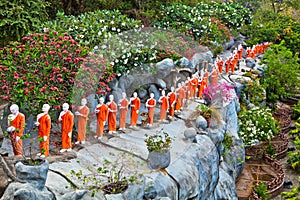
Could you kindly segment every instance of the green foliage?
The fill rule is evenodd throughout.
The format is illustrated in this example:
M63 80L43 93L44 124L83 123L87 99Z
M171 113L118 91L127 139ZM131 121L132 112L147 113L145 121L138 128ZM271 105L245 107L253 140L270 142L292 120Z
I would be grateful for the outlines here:
M44 23L39 26L40 31L47 30L56 31L60 33L67 33L73 37L77 41L82 45L88 45L91 49L95 47L94 46L102 44L112 36L128 30L137 29L142 27L141 21L132 19L122 14L117 10L112 11L108 10L95 10L97 11L84 13L78 16L67 15L63 12L58 12L55 20L49 21Z
M181 4L176 4L169 6L162 6L158 18L154 21L153 26L162 28L173 29L180 32L190 36L202 44L209 44L213 41L222 44L228 40L231 36L229 28L236 28L240 27L245 23L249 23L251 20L251 16L249 10L242 7L237 4L223 3L223 4L212 2L208 3L199 3L194 7L189 6Z
M300 118L299 116L297 120L295 120L295 124L294 122L296 129L291 130L289 131L289 135L295 136L298 137L296 136L300 137Z
M0 75L1 79L0 88L0 95L2 99L18 104L28 115L38 113L43 104L47 103L57 109L62 102L70 102L72 95L72 89L76 73L85 59L84 58L87 54L87 49L79 45L72 37L65 34L59 34L56 32L49 32L42 34L31 34L22 38L21 42L13 42L4 48L0 48Z
M281 195L280 193L282 199L285 200L298 200L298 197L300 193L300 184L296 187L292 187L290 191L282 192L281 191ZM300 177L298 177L299 179L299 184L300 182Z
M296 148L296 151L291 151L287 153L288 157L287 163L294 169L299 169L300 165L300 140L298 136L297 136L293 142Z
M268 194L267 191L267 187L264 182L260 182L259 184L253 187L253 189L258 195L262 200L268 200L271 196L271 194Z
M242 91L243 96L247 99L252 103L257 106L259 106L264 99L265 101L266 95L265 97L266 93L265 89L262 84L259 83L260 78L255 78L255 79L250 81L244 82L245 86Z
M145 164L137 160L132 156L125 153L121 153L117 155L110 153L111 160L104 159L102 164L98 165L97 163L95 166L86 168L92 173L87 174L83 172L83 170L76 171L72 170L70 172L67 176L74 178L82 183L82 187L73 189L86 189L91 191L91 196L94 197L96 193L100 190L107 194L115 194L124 192L127 188L129 184L139 184L144 181L141 179L143 175L136 170L141 166Z
M292 108L293 112L292 119L298 119L300 116L300 101L298 101L297 104L293 105Z
M273 144L269 142L267 146L266 152L267 154L268 155L273 158L277 157L276 156L275 154L276 152L276 148L272 145Z
M14 40L19 40L25 35L29 32L35 30L39 24L47 20L48 18L47 14L46 9L49 4L42 0L1 0L0 3L0 46L6 45L9 41Z
M233 136L231 136L226 133L224 135L224 140L222 141L223 149L223 154L222 152L223 157L227 155L230 149L233 145Z
M299 85L299 81L297 77L297 72L300 66L298 62L298 54L294 55L291 51L284 46L284 41L277 45L278 44L271 45L271 47L265 52L264 57L262 62L267 66L264 70L265 71L264 78L260 80L266 89L267 100L272 102L282 97L285 98L290 96L295 93L296 89Z
M167 132L164 132L162 128L161 130L157 131L155 134L151 135L150 136L146 134L146 139L144 140L146 144L147 148L149 152L158 152L165 153L169 151L171 147L172 139Z
M279 130L278 121L274 119L272 115L271 110L266 108L254 107L253 109L249 110L244 110L240 112L238 118L239 118L238 122L239 126L239 135L241 139L242 139L245 145L246 146L250 146L258 143L261 141L268 141L275 135L279 132Z

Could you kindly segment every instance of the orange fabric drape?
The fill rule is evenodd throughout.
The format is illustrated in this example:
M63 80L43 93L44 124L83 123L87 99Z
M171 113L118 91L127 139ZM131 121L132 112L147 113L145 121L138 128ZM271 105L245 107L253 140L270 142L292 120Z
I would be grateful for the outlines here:
M174 92L170 92L168 95L169 105L169 116L174 117L174 103L176 100L176 94Z
M156 104L156 100L154 99L150 99L146 102L148 102L148 106L149 105L152 107L148 107L148 122L149 124L153 124L155 106Z
M120 110L120 117L119 124L120 128L123 128L121 129L125 128L126 124L126 118L128 109L128 105L129 103L127 99L123 99L119 102Z
M136 125L138 118L138 113L136 111L140 109L140 100L138 97L134 99L131 102L131 126L136 126Z
M68 149L72 148L71 141L71 137L68 137L68 133L72 132L74 121L74 116L71 111L67 111L61 118L62 118L62 149Z
M166 113L169 105L168 100L169 99L165 96L162 96L160 99L161 108L160 111L160 120L165 120L166 118Z
M98 121L97 126L96 133L97 137L102 137L104 132L104 122L106 122L108 115L108 109L107 105L103 104L101 106L97 106L96 109L97 110L99 110L99 113L97 113L97 123Z
M51 119L49 114L45 114L38 119L39 125L38 132L38 136L42 138L45 136L47 136L47 140L45 141L40 142L40 153L46 155L44 156L49 156L49 145L50 135L51 123ZM42 150L44 150L44 153L42 153Z
M16 140L16 136L17 136L21 137L23 134L25 126L25 118L24 114L20 113L18 113L18 115L11 121L10 122L10 126L14 126L16 128L15 132L11 133L10 132L10 137L13 149L14 155L21 155L22 153L22 139L19 139L17 143Z
M79 113L83 115L84 116L79 115L78 118L78 136L77 141L85 141L86 135L86 126L88 118L89 110L90 109L86 106L83 106L79 111Z
M111 131L116 131L116 116L117 104L114 102L110 102L107 104L109 109L113 111L109 111L108 114L108 130Z

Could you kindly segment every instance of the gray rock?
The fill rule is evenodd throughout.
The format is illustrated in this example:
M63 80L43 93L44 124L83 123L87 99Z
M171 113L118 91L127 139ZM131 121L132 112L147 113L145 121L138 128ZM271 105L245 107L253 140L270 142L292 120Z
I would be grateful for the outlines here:
M142 99L146 97L148 93L146 89L144 88L139 88L137 92L138 92L138 97Z
M176 183L170 177L163 174L159 172L153 172L153 173L145 175L145 191L144 198L148 200L157 199L161 197L168 197L172 199L177 199L178 195L178 192Z
M226 199L235 200L239 199L237 197L236 191L235 182L229 174L227 174L220 166L219 171L219 180L214 192L214 198L212 198L217 200L222 199Z
M193 128L186 128L188 129L184 130L184 134L185 138L189 140L193 140L197 134L196 130Z
M123 196L121 195L123 194L118 193L120 194L106 194L105 196L106 200L124 200Z
M119 84L117 79L115 77L113 80L108 83L108 87L113 90L116 90Z
M164 80L157 78L155 83L157 84L159 88L163 89L167 87L166 84L166 82Z
M172 59L166 58L168 59L165 59L157 63L156 65L158 72L157 74L159 78L163 78L170 74L171 70L175 67L175 65Z
M208 128L207 131L208 135L212 141L215 145L218 151L220 157L222 155L223 151L222 141L224 140L224 134L225 132L223 128L216 129Z
M154 93L154 97L157 102L160 96L160 93L156 86L157 85L151 84L148 90L149 94L152 93Z
M200 128L198 129L202 130L206 129L208 124L206 119L202 116L198 116L196 120L196 128Z
M250 58L246 58L246 66L252 69L256 66L256 61L254 59Z
M38 189L31 184L29 183L24 183L14 182L10 184L9 185L6 190L1 199L2 200L20 199L21 200L29 199L32 200L50 200L54 199L53 194L46 189L48 188L44 187L42 190Z
M232 48L233 47L235 42L234 43L234 38L232 38L234 37L230 38L230 41L224 44L223 48L225 49L223 50L228 50Z
M141 183L139 184L129 184L128 188L123 194L124 199L131 199L142 200L144 195L145 185L145 181L144 177L139 178L142 179Z
M128 93L127 93L126 89L134 82L134 76L130 75L124 75L120 77L119 82L119 87L121 88L122 92L126 92L128 96L129 95L132 95Z
M114 96L114 100L117 104L122 98L122 90L119 88L115 88L112 92L111 94Z
M204 68L206 63L212 63L213 61L213 53L210 51L209 51L202 53L198 53L194 54L191 60L192 65L195 66L200 65L201 63L200 69Z
M42 191L44 187L46 182L48 170L49 168L49 164L47 160L44 160L44 161L37 165L26 165L24 164L20 161L15 164L16 173L17 179L24 181L32 185L38 189Z
M233 146L229 149L228 153L224 156L224 161L228 167L227 170L223 167L224 170L235 180L241 173L244 167L245 159L245 149L243 143L241 139L237 139L233 138Z
M75 191L65 194L61 197L61 200L71 200L69 199L75 200L79 200L83 198L83 196L88 192L85 190L75 190Z
M240 105L237 98L236 98L231 102L226 107L221 109L220 112L225 123L225 127L224 127L227 134L231 135L229 136L234 136L235 138L239 138L238 133L238 118L237 113L238 113L240 109Z
M195 67L196 66L192 65L191 61L188 59L184 57L175 62L177 66L182 67L186 67L190 69L194 69Z

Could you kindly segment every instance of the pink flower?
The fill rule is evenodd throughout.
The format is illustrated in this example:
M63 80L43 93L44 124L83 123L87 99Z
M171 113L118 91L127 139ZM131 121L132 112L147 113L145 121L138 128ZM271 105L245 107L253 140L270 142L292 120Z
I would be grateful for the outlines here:
M60 109L60 105L56 105L52 108L59 110Z
M46 54L42 54L41 57L41 58L45 59L46 58Z
M46 60L45 65L48 66L49 64L48 60L47 62Z

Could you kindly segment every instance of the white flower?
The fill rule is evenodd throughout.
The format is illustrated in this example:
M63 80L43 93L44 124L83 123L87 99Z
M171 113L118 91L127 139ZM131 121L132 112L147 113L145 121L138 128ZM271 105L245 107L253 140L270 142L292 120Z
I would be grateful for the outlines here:
M114 24L114 21L111 21L111 24Z

